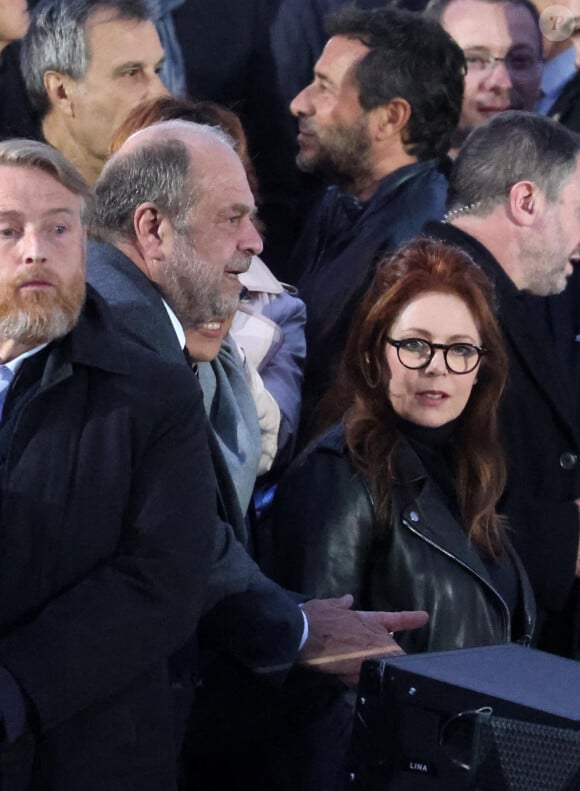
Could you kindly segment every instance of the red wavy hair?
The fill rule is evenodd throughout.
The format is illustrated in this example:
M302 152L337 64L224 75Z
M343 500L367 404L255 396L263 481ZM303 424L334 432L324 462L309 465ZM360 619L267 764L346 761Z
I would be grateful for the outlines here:
M474 319L486 351L478 370L478 381L463 412L456 434L457 457L456 472L458 503L470 538L494 558L503 551L502 524L495 508L505 486L506 472L504 456L499 439L498 408L507 377L507 359L499 326L495 316L492 286L482 270L461 250L427 238L420 238L409 243L380 264L351 329L337 383L322 401L323 422L325 426L344 416L347 445L355 464L367 478L377 499L377 515L384 520L388 511L390 483L394 476L393 464L394 450L397 444L396 416L388 398L390 375L385 353L387 337L394 322L405 306L425 292L437 292L455 295L467 305Z

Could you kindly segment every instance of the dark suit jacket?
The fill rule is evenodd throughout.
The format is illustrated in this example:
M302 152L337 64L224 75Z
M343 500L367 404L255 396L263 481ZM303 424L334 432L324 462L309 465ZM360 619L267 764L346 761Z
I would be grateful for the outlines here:
M20 41L14 41L3 50L0 57L0 140L18 137L41 139L42 133L40 120L32 108L26 90L20 67Z
M209 428L210 445L220 490L220 518L217 527L216 548L208 585L204 617L199 629L204 645L216 648L256 673L278 681L294 663L303 629L302 615L291 595L264 576L249 555L247 529L231 479L212 432ZM131 335L167 359L186 363L182 351L159 292L151 281L121 252L109 245L90 242L88 259L88 281L100 292Z
M215 486L205 434L200 392L185 394L186 372L120 336L101 301L90 297L79 323L71 333L23 363L4 405L6 422L33 364L39 367L40 387L23 407L11 437L1 489L0 614L0 662L18 682L28 703L30 729L19 739L2 747L0 772L2 791L38 789L45 791L173 791L175 784L173 717L165 658L189 638L201 613L213 543Z
M430 160L404 166L384 177L370 200L364 203L333 185L327 189L320 204L312 214L292 255L291 262L295 273L301 272L297 286L307 309L306 337L307 353L302 394L303 398L302 419L304 427L309 434L314 407L334 381L354 315L373 277L379 260L419 233L425 222L443 217L447 192L447 180L437 161Z
M580 132L580 71L577 71L566 84L558 97L548 112L547 116L559 122L575 132Z
M499 309L499 317L509 358L509 378L507 391L502 403L502 434L508 458L508 484L502 507L514 531L513 540L526 566L539 606L545 610L556 612L562 610L573 585L578 538L578 510L573 500L580 495L580 437L574 414L574 396L569 380L562 371L557 355L551 348L551 337L542 308L545 301L518 290L489 251L474 238L451 225L430 222L424 229L428 235L458 246L467 251L494 283Z

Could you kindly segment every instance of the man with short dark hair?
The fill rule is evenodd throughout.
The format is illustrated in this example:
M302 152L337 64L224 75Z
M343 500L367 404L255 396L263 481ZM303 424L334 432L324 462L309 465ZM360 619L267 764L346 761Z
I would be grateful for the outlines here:
M14 140L0 143L0 479L2 547L0 551L0 656L1 786L21 791L99 791L121 787L127 791L173 791L176 787L174 721L166 658L192 637L202 610L214 539L215 479L208 450L200 389L191 388L187 372L120 336L105 305L90 288L85 294L85 214L91 194L85 182L56 149L34 141Z
M495 114L510 109L532 111L539 96L543 62L542 39L539 27L539 15L531 0L431 0L424 12L424 17L438 21L462 48L467 64L462 112L453 141L452 152L456 152L470 131Z
M153 20L149 0L42 0L33 10L28 31L22 42L21 61L22 72L30 100L41 121L43 138L64 154L79 170L90 184L94 184L108 156L111 136L129 112L139 101L167 92L160 78L164 54Z
M548 300L539 300L530 295L547 296L563 292L573 268L569 260L580 241L580 137L549 119L529 113L507 110L474 130L461 148L450 177L450 197L447 224L428 223L425 233L465 249L494 282L500 318L510 360L508 389L502 404L502 433L508 457L508 483L501 510L507 516L513 537L531 580L545 626L541 647L574 656L578 637L572 620L562 621L571 614L570 597L575 577L578 540L580 481L580 429L575 410L580 362L573 328L579 310L571 304L573 316L561 309L552 313Z
M460 49L439 25L408 12L389 9L364 10L346 7L330 17L327 27L330 38L315 67L313 81L290 104L299 121L297 165L304 171L324 173L333 183L312 215L291 258L300 293L307 306L307 357L303 395L306 422L318 400L333 380L353 314L373 275L378 259L418 232L426 220L443 216L447 184L439 159L445 154L460 113L465 63Z

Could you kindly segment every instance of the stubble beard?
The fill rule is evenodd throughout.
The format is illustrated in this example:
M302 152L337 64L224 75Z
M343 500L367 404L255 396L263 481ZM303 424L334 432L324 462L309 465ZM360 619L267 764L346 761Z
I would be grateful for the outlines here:
M66 287L58 276L50 276L55 289L45 290L19 290L19 280L7 283L0 284L0 339L11 340L30 347L50 342L65 335L76 325L85 301L86 289L84 271L80 270ZM29 270L26 274L27 281L35 278L35 274ZM40 272L37 279L45 279L45 274Z
M303 158L299 152L296 162L299 168L304 172L317 174L322 176L330 182L338 184L347 190L369 178L372 172L370 161L370 151L371 147L366 116L362 115L357 121L350 125L337 125L323 131L318 137L320 147L318 153L311 158Z
M561 223L556 210L546 215L542 224L538 229L538 238L521 246L521 256L523 263L529 267L533 261L533 269L531 269L526 289L538 296L547 296L559 294L566 288L567 282L566 270L570 256L564 249L552 249L550 239L561 239L562 235Z
M215 319L222 319L233 314L238 308L242 285L232 277L227 277L212 264L205 262L196 251L192 244L185 239L180 239L175 243L172 265L168 268L162 290L165 296L185 330L192 329ZM240 253L240 269L246 268L248 255Z

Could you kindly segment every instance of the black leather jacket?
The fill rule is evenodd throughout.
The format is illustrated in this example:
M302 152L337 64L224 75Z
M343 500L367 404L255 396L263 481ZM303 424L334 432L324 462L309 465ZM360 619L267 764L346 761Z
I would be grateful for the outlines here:
M354 470L345 447L342 426L337 425L325 433L296 460L279 486L274 508L274 545L276 573L285 586L318 597L339 596L349 592L355 596L355 607L374 610L401 610L424 609L430 614L427 627L396 637L406 652L446 650L516 641L531 642L535 624L535 602L529 581L518 556L508 542L507 546L518 581L519 603L513 619L499 592L494 588L484 564L460 525L446 508L440 490L427 476L423 465L409 444L403 441L396 459L397 479L392 491L391 512L388 529L375 525L373 499L365 480Z

